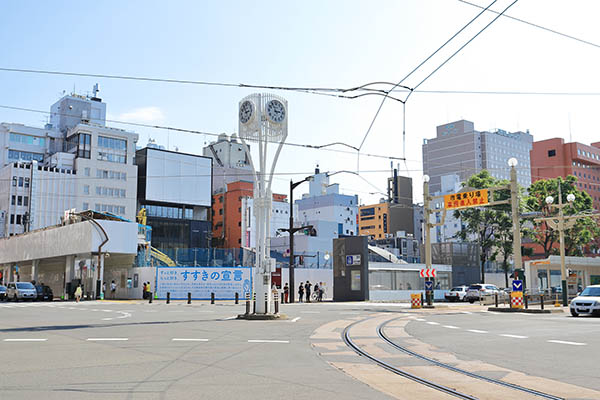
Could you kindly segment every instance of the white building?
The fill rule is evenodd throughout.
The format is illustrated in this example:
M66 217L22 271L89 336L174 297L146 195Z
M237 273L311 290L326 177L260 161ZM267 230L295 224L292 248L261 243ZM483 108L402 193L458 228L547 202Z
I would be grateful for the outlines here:
M135 147L138 137L135 133L104 126L105 106L100 99L68 94L52 106L51 124L46 125L44 129L9 123L0 123L0 213L4 212L3 227L0 231L0 237L13 235L59 223L65 210L74 209L79 211L91 209L133 219L136 214L137 168L134 164ZM88 116L94 114L96 123ZM81 113L77 118L76 111Z
M241 246L244 247L254 248L256 244L255 241L255 235L256 219L254 213L254 209L253 198L243 196L241 206L242 213L241 218ZM272 212L270 222L270 230L268 236L270 238L281 236L287 236L288 232L283 232L277 231L281 228L289 228L289 212L290 206L287 201L280 201L273 199L272 204ZM297 207L295 204L294 213L297 213ZM277 251L277 248L271 249Z
M244 148L243 144L239 142L235 134L230 137L224 133L219 136L217 141L211 143L203 148L203 156L213 158L213 179L212 186L213 193L223 192L227 190L226 184L239 181L253 181L252 169L250 165L250 160Z

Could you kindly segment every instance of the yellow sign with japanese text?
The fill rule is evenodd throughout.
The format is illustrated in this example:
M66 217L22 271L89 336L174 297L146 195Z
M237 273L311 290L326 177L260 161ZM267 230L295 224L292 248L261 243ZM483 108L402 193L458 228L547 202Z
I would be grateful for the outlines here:
M445 195L444 198L445 209L453 209L467 207L474 207L487 205L489 203L488 196L488 189L483 189L479 190Z

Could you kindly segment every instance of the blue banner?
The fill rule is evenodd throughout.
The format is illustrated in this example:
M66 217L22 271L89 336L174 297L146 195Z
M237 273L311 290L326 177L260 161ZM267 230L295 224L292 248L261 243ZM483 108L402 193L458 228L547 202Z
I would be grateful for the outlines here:
M211 293L215 293L215 299L222 300L231 300L235 298L235 293L238 293L240 300L245 299L247 294L252 291L252 267L157 267L156 280L156 290L159 299L166 299L167 292L170 292L170 298L174 300L181 299L187 299L188 293L191 293L192 299L201 300L207 300L211 298Z

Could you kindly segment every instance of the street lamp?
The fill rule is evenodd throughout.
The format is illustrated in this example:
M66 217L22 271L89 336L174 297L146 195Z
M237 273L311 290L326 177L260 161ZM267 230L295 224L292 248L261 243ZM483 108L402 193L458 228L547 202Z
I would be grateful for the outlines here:
M430 220L430 216L432 212L430 208L430 203L431 199L429 189L429 185L430 177L426 173L423 177L424 218L425 257L426 269L431 269L432 265L431 235L431 229L433 226ZM426 293L427 304L431 305L432 301L431 296L429 290Z
M519 190L517 180L517 175L516 166L518 165L518 161L515 157L511 157L506 161L510 167L510 181L511 207L513 230L513 250L514 266L515 270L522 268L522 259L521 238L519 218Z
M561 184L559 180L558 187L558 204L553 204L554 200L553 196L547 196L545 200L549 207L553 208L557 208L559 212L557 222L555 218L543 219L552 229L559 231L560 254L561 262L561 282L563 306L568 306L567 280L566 274L565 255L564 231L573 227L576 222L576 217L572 217L567 220L564 215L564 207L571 205L575 199L575 195L571 193L567 195L568 204L562 204Z

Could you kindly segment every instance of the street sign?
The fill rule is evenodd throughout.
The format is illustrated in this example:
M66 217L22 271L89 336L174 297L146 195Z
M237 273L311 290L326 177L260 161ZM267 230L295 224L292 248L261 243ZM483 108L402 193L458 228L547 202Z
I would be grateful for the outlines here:
M488 190L486 189L450 194L444 196L444 202L446 210L451 209L470 207L474 207L486 205L489 203L488 194Z
M346 265L349 266L356 266L361 265L361 255L346 255Z
M421 269L420 272L420 277L423 278L433 278L437 276L436 269L432 268L430 269Z
M513 280L512 283L512 291L515 292L523 292L523 282L520 280Z
M425 281L425 290L428 291L433 291L433 282L431 281Z

